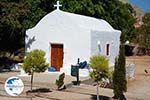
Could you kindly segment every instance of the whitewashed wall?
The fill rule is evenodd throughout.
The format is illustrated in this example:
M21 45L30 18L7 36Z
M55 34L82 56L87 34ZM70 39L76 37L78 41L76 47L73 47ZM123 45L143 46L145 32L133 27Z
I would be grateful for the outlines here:
M35 40L28 51L38 48L44 50L46 53L46 57L48 62L50 62L50 43L59 43L64 44L64 65L62 66L66 67L70 66L72 64L76 64L77 62L77 58L79 58L82 60L80 61L88 60L88 59L90 55L90 34L89 30L86 30L75 25L68 17L64 17L60 14L59 14L56 16L52 14L52 15L47 18L45 18L38 23L33 29L29 29L27 32L27 34L30 38L31 37L35 36ZM26 38L26 42L28 41Z
M108 57L109 61L110 64L114 64L115 62L115 57L117 57L119 52L120 36L121 32L116 30L117 31L110 31L112 32L108 31L109 32L105 31L91 31L91 55L100 54L106 55L107 57ZM107 56L106 53L106 45L109 44L110 46L109 51L109 55ZM101 49L99 52L98 44L100 44Z
M118 53L119 40L120 36L120 31L114 30L106 21L94 18L81 15L74 14L58 10L54 10L54 11L50 13L41 19L35 27L26 31L27 38L26 39L26 44L27 52L28 52L34 49L41 49L45 51L46 52L46 56L47 62L51 63L50 62L51 58L50 51L51 50L50 43L56 43L63 44L64 46L64 52L63 67L62 71L67 69L69 74L70 72L70 66L77 63L77 59L80 58L80 61L89 61L90 56L98 52L97 49L97 40L98 42L99 40L102 45L103 43L102 48L105 48L104 45L105 47L106 42L113 43L111 51L110 59L113 63L114 62L114 58ZM101 51L103 52L101 53L105 53L105 49ZM29 42L30 45L28 45L29 40L34 40ZM97 30L95 31L92 30Z

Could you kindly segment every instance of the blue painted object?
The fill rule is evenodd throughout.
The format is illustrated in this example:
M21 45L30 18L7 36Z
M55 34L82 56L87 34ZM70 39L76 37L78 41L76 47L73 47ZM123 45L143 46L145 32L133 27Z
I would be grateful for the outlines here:
M52 66L50 67L48 67L48 72L56 72L56 68Z
M79 64L79 68L82 69L86 68L87 66L87 62L85 61L80 63Z

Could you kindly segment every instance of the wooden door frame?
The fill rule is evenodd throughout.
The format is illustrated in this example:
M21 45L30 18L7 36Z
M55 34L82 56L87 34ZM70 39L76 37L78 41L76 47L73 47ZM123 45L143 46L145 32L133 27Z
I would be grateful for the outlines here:
M63 43L51 43L50 41L49 46L50 47L50 67L52 65L52 59L51 58L52 58L52 54L51 55L52 45L58 45L59 46L59 45L62 46L62 49L63 49L63 58L64 58L64 44ZM63 63L62 63L62 67L63 67ZM64 60L62 59L62 60ZM63 62L63 61L62 61Z

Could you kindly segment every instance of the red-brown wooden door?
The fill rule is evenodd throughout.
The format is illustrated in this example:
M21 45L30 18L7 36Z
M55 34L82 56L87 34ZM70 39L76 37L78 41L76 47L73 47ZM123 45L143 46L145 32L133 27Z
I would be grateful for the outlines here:
M61 66L62 68L63 62L63 45L61 44L51 44L51 66L55 67L57 71L60 71Z

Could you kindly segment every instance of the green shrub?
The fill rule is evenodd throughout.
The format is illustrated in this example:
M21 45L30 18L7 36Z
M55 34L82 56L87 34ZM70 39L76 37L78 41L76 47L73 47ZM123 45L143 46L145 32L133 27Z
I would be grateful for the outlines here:
M41 50L36 49L28 53L24 60L23 65L24 66L22 66L26 73L29 73L27 74L31 75L31 90L32 92L32 88L33 78L34 72L41 73L39 72L44 72L48 67L48 63L46 63L46 59L44 58L45 54L45 52Z
M125 65L125 53L124 49L125 51L124 45L120 45L120 50L118 58L116 58L115 63L113 77L113 86L114 98L118 99L123 93L124 92L126 92L127 88L126 72Z
M108 78L109 76L109 68L108 64L109 66L108 60L105 56L101 55L95 55L91 57L90 60L90 66L93 70L94 71L90 72L91 79L92 77L97 84L97 100L99 100L99 82L103 81L102 80L102 78Z
M58 90L61 90L63 88L64 84L65 73L63 73L59 75L59 79L57 80L56 78L56 84L58 88Z

